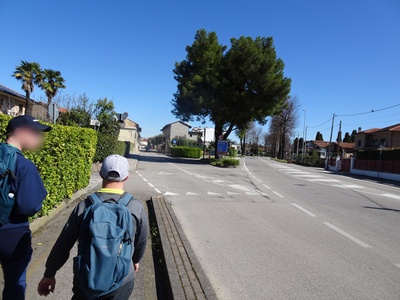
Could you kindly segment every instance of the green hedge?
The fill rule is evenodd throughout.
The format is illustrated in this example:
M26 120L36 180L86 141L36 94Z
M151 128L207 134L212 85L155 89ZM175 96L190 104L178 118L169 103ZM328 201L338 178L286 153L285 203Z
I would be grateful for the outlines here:
M45 142L41 150L35 153L25 153L25 156L33 161L37 166L49 195L43 203L43 207L38 216L45 215L60 202L67 198L71 197L74 192L87 186L90 180L91 168L97 140L96 132L92 129L73 127L58 125L52 125L53 130L46 134ZM5 132L5 128L10 118L9 116L0 114L0 133L2 137Z
M368 151L358 151L356 155L357 159L372 160L379 160L380 154L380 150L372 150ZM394 149L392 150L382 150L381 159L383 161L395 161L400 160L400 149Z
M131 146L129 142L118 141L118 137L112 135L99 132L98 135L98 139L96 149L96 151L93 162L101 162L108 156L112 154L118 154L124 156L128 155Z
M220 167L235 167L239 166L240 162L239 160L232 158L225 158L223 159L216 159L210 163L212 164L212 165Z
M196 158L200 158L202 153L202 152L200 148L196 148L185 146L179 146L171 148L171 155L177 157Z

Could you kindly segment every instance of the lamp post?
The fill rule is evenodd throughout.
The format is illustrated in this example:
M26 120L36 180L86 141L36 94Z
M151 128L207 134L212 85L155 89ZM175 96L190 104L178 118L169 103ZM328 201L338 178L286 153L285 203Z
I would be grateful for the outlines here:
M303 138L302 153L302 159L304 162L304 158L305 144L305 134L306 124L305 126L306 122L306 110L303 110L304 114L304 118L303 131Z

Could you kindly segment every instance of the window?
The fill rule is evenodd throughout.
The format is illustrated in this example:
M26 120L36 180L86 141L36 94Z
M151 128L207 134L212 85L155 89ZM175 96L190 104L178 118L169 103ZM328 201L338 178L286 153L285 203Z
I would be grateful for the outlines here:
M357 147L360 148L362 147L362 142L363 141L359 140L357 142Z
M380 146L385 147L386 145L386 139L384 138L383 137L380 141Z
M372 146L378 146L378 142L377 139L373 139L372 142Z

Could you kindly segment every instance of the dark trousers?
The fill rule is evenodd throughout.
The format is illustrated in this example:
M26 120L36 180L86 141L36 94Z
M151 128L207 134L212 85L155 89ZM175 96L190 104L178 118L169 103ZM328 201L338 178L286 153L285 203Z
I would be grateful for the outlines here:
M2 296L2 300L25 300L26 280L26 273L27 267L31 259L32 253L33 251L31 245L31 230L27 227L21 227L17 228L7 229L0 230L0 262L3 270L4 278L4 287Z
M98 298L98 300L128 300L133 291L134 285L134 280L128 282L119 288L119 289L108 295ZM82 293L80 289L76 286L74 286L72 290L74 294L71 300L90 300L92 299L87 299Z

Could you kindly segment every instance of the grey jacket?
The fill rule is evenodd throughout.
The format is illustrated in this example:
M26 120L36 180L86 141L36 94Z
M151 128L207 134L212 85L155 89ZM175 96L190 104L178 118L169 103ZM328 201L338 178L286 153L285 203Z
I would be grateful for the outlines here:
M56 273L65 263L69 259L70 251L79 237L80 225L82 221L85 211L92 203L90 199L86 198L77 205L72 212L60 235L52 249L46 262L46 269L44 275L45 277L50 278L54 277ZM132 259L133 263L139 263L144 254L148 236L148 224L145 211L141 202L137 199L133 198L128 206L129 209L133 217L133 225L136 230L135 236L131 238L134 242L134 251ZM122 196L118 194L100 192L99 194L103 200L115 199L117 200ZM131 271L129 277L133 278L133 271Z

